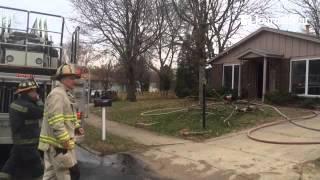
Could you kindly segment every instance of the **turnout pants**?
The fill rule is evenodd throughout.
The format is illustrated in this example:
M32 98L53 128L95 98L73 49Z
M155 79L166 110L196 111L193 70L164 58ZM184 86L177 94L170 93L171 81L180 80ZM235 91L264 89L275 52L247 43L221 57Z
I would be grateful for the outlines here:
M45 171L44 173L43 180L79 180L80 178L80 171L77 162L74 150L67 150L55 148L51 145L50 147L44 154Z
M13 145L13 146L11 150L9 159L6 162L1 171L3 171L1 173L0 180L5 179L40 179L43 174L43 166L41 162L41 157L36 144L27 144L25 145Z

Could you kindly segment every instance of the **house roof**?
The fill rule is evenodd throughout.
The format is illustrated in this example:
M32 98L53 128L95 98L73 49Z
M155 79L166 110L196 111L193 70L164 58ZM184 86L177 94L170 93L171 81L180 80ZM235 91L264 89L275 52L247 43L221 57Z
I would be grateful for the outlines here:
M253 37L257 36L258 35L263 32L270 32L279 34L283 35L300 39L302 39L320 44L320 39L313 35L295 32L290 31L286 31L272 28L265 27L261 27L256 31L252 33L243 39L236 43L232 46L227 49L221 53L219 54L207 63L211 63L219 59L225 55L229 53L229 51L233 50L234 49L240 45L246 42ZM259 51L261 51L260 49Z
M279 58L283 57L283 54L278 54L280 53L264 50L258 49L254 49L250 48L238 56L239 59L251 59L253 57L264 57ZM249 56L250 55L252 56Z

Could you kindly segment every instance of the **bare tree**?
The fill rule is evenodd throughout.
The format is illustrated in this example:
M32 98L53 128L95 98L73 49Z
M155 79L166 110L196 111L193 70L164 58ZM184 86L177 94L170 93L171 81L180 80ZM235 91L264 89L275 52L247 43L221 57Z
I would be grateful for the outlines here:
M199 62L199 98L201 103L203 95L203 84L205 81L205 68L207 56L206 51L206 43L209 26L213 24L220 20L228 11L233 0L227 0L226 6L222 6L222 4L217 1L209 0L190 0L180 1L172 0L172 3L175 9L181 20L188 24L191 28L193 40L195 46L189 49L194 52ZM221 14L217 13L216 9L221 8Z
M114 71L114 67L112 63L112 61L108 61L107 63L103 64L99 67L94 67L91 71L92 74L99 78L102 82L102 83L104 90L108 90L112 85L112 76Z
M139 56L138 61L137 59L136 72L135 70L136 75L135 75L140 88L142 95L144 91L148 91L149 90L150 80L151 73L150 71L150 67L148 65L147 61L143 56Z
M128 80L127 87L127 99L131 101L136 101L136 88L135 67L138 57L147 51L155 42L159 38L157 18L158 10L155 6L157 0L78 0L70 0L80 15L76 20L86 29L88 29L90 34L94 38L93 42L111 47L115 50L114 51L125 68Z
M181 22L177 15L174 11L174 9L172 5L171 0L159 0L156 5L157 5L158 13L157 23L159 26L158 32L159 38L149 51L147 55L149 60L149 65L152 70L156 72L160 80L160 88L161 94L166 95L169 87L164 84L171 84L172 79L172 75L167 72L171 72L172 66L176 55L179 50L179 45L176 43L179 39L179 34L181 31Z
M95 50L93 46L89 44L82 44L77 48L79 48L77 52L78 52L77 57L78 64L82 66L88 66L89 63L92 63L96 61L102 57L102 56L103 55L96 51Z
M188 48L192 51L199 62L199 98L201 103L203 95L203 84L205 81L205 67L207 59L214 57L217 53L213 50L218 46L218 52L222 52L230 40L238 31L241 24L241 20L240 16L247 13L249 14L256 13L263 14L268 7L270 1L265 1L259 0L257 1L249 0L177 0L172 0L172 3L180 19L188 25L184 26L187 27L186 34L191 34L193 43L190 44L193 46Z
M296 14L303 18L308 19L308 22L315 34L319 39L320 37L320 0L286 0L288 1L295 6L291 8L286 7L283 2L283 7L286 11L291 13Z
M95 51L94 46L89 44L83 43L82 43L78 46L77 53L77 64L83 66L87 66L91 63L99 60L102 56L103 55L99 52ZM64 47L65 49L65 55L70 61L71 57L71 42L67 42Z
M264 1L260 0L256 1L252 0L235 0L231 1L226 13L225 13L213 24L209 26L209 30L207 34L207 43L209 54L208 52L209 58L213 58L217 54L222 52L226 49L227 45L230 41L238 32L242 25L241 16L246 15L251 15L258 16L266 19L271 17L271 14L269 12L273 5L273 1ZM213 50L212 45L216 46L218 51L216 54ZM218 6L216 11L220 12L222 8ZM277 27L277 25L273 21L273 25Z

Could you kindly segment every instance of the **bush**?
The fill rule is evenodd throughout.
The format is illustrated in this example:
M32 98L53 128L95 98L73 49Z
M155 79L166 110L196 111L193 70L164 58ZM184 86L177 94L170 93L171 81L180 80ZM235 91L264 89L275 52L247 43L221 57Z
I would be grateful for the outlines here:
M238 90L235 89L231 90L233 89L229 89L224 87L216 91L220 96L221 97L223 97L227 95L233 95L231 96L235 99L238 99Z
M291 93L278 91L273 91L275 92L267 93L265 96L266 101L273 104L280 105L285 105L293 103L297 103L299 99L299 97Z
M220 98L223 96L217 92L217 90L209 88L207 88L206 91L206 96L210 98Z
M184 98L191 95L192 94L192 90L187 88L184 88L178 91L176 91L176 96L180 98Z
M318 98L301 98L300 106L304 108L305 108L313 109L318 108L316 107L320 105L320 99Z
M313 109L318 108L316 107L320 105L320 98L314 98L300 97L294 94L286 92L275 91L275 92L268 93L265 97L267 102L270 103L278 105L287 105L305 108Z

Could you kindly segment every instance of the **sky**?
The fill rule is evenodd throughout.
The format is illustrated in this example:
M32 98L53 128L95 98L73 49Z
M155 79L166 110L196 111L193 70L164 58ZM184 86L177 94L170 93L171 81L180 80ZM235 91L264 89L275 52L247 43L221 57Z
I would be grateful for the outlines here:
M71 3L67 0L0 0L0 6L4 6L27 10L31 11L35 11L53 14L64 16L66 19L65 36L64 41L68 41L71 37L71 33L74 31L75 25L70 22L69 18L73 16L73 9ZM61 20L55 19L57 18L51 18L41 17L43 22L45 18L48 22L48 29L51 30L59 31L61 28ZM20 13L18 13L18 14L14 16L15 20L19 22L22 26L22 21L25 22L24 19L20 19L24 16ZM12 12L8 13L0 9L0 17L4 15L5 14L12 14ZM34 15L30 21L31 27L35 19ZM26 26L25 24L24 29ZM39 18L39 16L36 17Z
M65 16L66 20L65 32L64 38L64 42L70 41L72 32L73 32L76 26L70 20L71 17L75 17L74 10L69 0L0 0L0 6L7 6L22 9L33 11L37 11L42 12ZM294 15L290 15L287 13L278 13L271 18L267 19L269 22L266 23L266 19L259 19L259 17L255 17L249 16L242 17L242 21L243 27L239 33L232 41L230 45L240 40L257 29L263 25L266 25L270 27L274 27L270 22L273 21L277 21L277 23L282 30L286 30L293 31L302 32L304 25L300 18ZM56 19L49 19L37 16L37 17L43 20L47 19L48 23L48 30L60 31L61 27L61 21ZM17 23L17 26L26 23L24 18L20 17L21 15L13 15L13 17ZM9 13L0 10L0 18ZM33 16L31 18L30 25L31 27L35 20L36 16ZM275 7L275 12L277 9L281 9L281 5L280 3ZM56 42L59 36L55 35L52 39ZM288 6L286 2L288 0L280 0ZM24 29L27 25L23 25Z
M65 32L66 34L66 38L70 38L70 34L74 31L75 25L70 22L67 18L74 17L73 11L74 12L72 5L69 0L0 0L0 5L29 10L50 13L64 16L67 19L66 24ZM299 22L299 17L293 15L283 14L279 14L273 17L268 20L275 20L279 22L281 29L285 30L298 31L302 31L303 24ZM240 38L247 35L255 30L261 26L261 23L257 23L257 19L259 21L258 16L255 23L252 19L252 17L244 17L242 22L246 25L245 30L242 31ZM57 26L53 28L60 28L60 23L56 22L52 22L51 25L48 19L48 27ZM279 9L281 5L280 6L280 2L275 8ZM269 24L264 22L264 24L272 26L269 22ZM0 16L4 14L4 13L0 11ZM281 0L285 3L287 0Z

